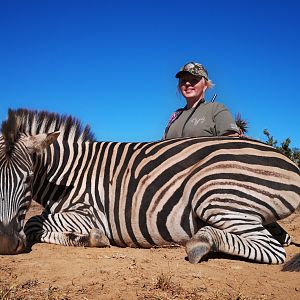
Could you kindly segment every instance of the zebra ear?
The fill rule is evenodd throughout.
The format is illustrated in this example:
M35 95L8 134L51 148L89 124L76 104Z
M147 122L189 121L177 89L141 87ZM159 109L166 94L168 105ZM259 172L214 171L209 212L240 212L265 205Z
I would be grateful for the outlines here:
M30 153L41 153L43 150L56 141L60 133L59 131L54 131L56 132L49 133L45 133L27 137L24 139L24 143Z

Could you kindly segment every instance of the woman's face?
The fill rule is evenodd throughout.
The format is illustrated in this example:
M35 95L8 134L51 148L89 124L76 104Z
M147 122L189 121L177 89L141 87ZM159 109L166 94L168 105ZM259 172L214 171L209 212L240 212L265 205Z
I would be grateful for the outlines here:
M199 77L188 74L184 75L179 78L179 87L182 94L187 100L198 100L202 98L203 98L205 90L207 88L205 80L203 77Z

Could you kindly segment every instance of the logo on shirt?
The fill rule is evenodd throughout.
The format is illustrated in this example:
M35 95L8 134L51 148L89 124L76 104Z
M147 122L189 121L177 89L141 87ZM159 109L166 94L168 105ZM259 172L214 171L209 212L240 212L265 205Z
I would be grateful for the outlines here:
M196 118L191 119L190 122L194 124L194 126L197 126L199 123L199 121L202 125L205 121L205 116L202 116L202 117L198 119Z

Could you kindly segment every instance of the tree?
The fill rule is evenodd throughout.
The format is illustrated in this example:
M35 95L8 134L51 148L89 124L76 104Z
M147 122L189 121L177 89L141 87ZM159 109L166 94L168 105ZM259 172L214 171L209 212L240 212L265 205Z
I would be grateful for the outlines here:
M279 147L277 140L275 140L273 136L271 136L268 130L264 128L263 133L266 135L267 139L266 143L271 146L277 149L278 150L298 165L299 169L300 167L300 149L296 148L290 148L291 140L289 137L284 140ZM243 135L248 131L249 125L247 120L242 119L241 115L242 114L238 113L235 118L236 123L239 128L241 135Z
M271 146L275 147L277 149L286 156L298 165L300 169L300 149L294 148L290 148L291 139L290 138L286 138L281 144L280 146L277 146L277 140L274 139L273 136L272 137L267 129L264 129L263 133L267 136L267 140L266 143Z
M264 129L263 132L267 137L268 139L266 142L267 144L276 148L277 146L276 147L277 143L277 140L274 140L273 136L271 136L267 129Z

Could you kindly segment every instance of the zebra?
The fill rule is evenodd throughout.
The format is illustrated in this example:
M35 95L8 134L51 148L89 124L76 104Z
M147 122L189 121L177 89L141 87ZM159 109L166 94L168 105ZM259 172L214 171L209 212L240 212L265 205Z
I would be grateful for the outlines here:
M96 142L89 126L83 127L75 117L40 111L19 109L9 110L7 120L2 123L0 142L0 254L19 254L38 241L69 246L98 247L116 246L149 248L154 246L173 245L184 246L190 263L198 263L213 252L219 252L262 263L275 264L284 263L286 255L283 246L290 243L290 236L276 223L294 212L300 204L300 172L297 166L273 147L249 138L229 137L183 138L149 142ZM25 217L32 201L40 203L44 208L42 214L31 218L24 224Z

